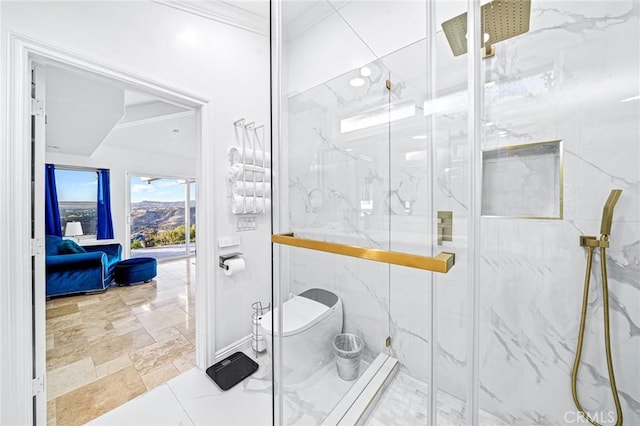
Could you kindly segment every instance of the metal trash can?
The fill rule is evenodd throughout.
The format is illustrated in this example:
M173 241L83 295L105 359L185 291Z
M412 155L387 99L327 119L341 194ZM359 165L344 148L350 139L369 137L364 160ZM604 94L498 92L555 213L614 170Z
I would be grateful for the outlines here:
M336 359L337 371L340 378L347 381L352 381L356 379L358 375L362 352L364 345L363 339L354 334L344 333L336 336L333 342L333 346Z

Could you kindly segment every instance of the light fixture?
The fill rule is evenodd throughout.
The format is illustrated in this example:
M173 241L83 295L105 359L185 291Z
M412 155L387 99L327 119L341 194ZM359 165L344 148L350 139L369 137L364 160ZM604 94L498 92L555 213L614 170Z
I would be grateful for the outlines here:
M630 97L622 100L619 102L628 102L636 100L640 100L640 95L635 95L637 96Z
M342 134L371 127L415 116L416 106L412 103L409 104L393 105L389 109L386 105L384 108L379 108L373 111L344 119L340 121L340 130Z
M412 139L417 140L427 139L427 135L425 134L423 135L417 135L412 137Z
M79 236L83 235L83 232L82 227L80 222L68 222L66 223L65 232L65 237L70 237L79 242Z
M359 77L357 77L350 80L349 84L353 87L360 87L364 85L365 84L365 80Z
M372 72L370 68L366 66L365 66L360 69L360 75L363 77L367 77L371 76Z

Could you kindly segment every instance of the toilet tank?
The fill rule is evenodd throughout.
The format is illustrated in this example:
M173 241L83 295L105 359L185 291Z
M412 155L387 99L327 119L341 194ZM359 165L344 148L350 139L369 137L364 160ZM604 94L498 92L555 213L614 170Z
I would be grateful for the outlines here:
M313 288L303 292L299 296L305 297L315 301L321 303L329 308L333 308L337 304L339 300L338 296L330 291L318 288Z

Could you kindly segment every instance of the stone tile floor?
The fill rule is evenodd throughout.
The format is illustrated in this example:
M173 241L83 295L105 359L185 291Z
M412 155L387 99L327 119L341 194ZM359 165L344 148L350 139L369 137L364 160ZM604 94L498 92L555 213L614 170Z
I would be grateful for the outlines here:
M49 425L76 425L83 424L166 382L195 366L195 260L191 258L158 264L158 276L151 282L132 286L112 287L104 293L56 298L46 302L47 387L47 421Z
M258 370L252 375L227 391L223 391L200 369L194 368L143 394L121 406L91 421L90 425L126 426L159 425L210 425L214 426L249 425L272 425L272 406L271 363L270 358L264 353L256 357L251 349L245 349L245 353L259 364Z

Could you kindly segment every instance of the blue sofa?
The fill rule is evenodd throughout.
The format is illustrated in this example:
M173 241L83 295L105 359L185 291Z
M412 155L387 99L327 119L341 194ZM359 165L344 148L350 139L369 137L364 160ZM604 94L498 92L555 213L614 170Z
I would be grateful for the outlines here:
M63 240L61 237L46 235L46 297L72 294L76 293L99 292L106 290L109 286L113 279L115 265L122 259L122 246L118 244L111 244L88 246L81 247L68 240ZM76 252L69 254L69 249Z

